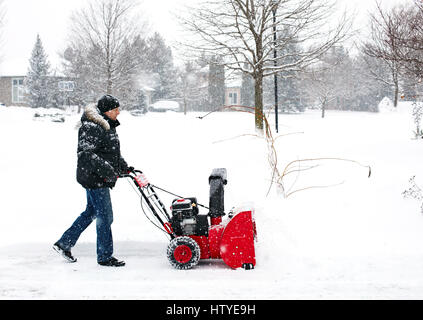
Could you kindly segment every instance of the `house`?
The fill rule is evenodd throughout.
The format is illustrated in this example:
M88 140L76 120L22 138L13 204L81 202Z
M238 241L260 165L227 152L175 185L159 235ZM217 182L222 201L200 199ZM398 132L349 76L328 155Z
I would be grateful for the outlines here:
M145 97L145 101L147 108L152 104L152 96L155 90L155 89L152 88L148 86L142 86L141 90L143 93Z
M239 74L231 73L225 78L225 106L241 106L241 96L242 78ZM196 78L195 82L197 85L198 91L203 95L207 95L208 82L209 72L209 66L205 66L199 70L196 74ZM227 74L230 72L224 72Z
M7 106L28 106L26 95L25 80L27 75L8 75L6 76L0 76L0 103L1 103ZM225 106L237 105L241 105L241 77L237 76L231 76L230 78L225 80ZM57 83L58 92L55 99L57 104L68 104L68 98L69 92L73 91L74 87L74 80L63 77L54 77ZM201 101L201 96L205 98L207 94L208 78L208 65L200 70L195 75L196 90L195 94L197 97L198 101ZM152 94L155 90L149 86L143 85L141 89L145 96L147 107L152 104Z
M241 104L241 96L242 78L238 76L233 76L225 80L225 105L228 106L240 106Z
M0 102L8 106L27 106L25 99L25 88L24 86L25 76L19 75L14 76L0 76Z
M0 102L7 106L28 106L26 95L26 89L25 85L26 75L17 75L15 76L9 75L5 76L0 76ZM57 93L55 98L55 102L65 104L68 93L74 91L75 82L71 79L65 77L57 76L52 77L57 84Z

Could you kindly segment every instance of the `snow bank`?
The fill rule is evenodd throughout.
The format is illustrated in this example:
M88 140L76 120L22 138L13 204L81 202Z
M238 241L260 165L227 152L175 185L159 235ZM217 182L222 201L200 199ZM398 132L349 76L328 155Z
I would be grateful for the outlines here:
M386 112L392 112L396 110L393 103L391 99L387 97L384 97L379 104L378 107L379 112L383 113Z
M179 103L175 101L165 100L161 100L156 102L155 103L150 105L150 108L157 110L174 111L180 111L180 107Z
M302 171L286 182L286 189L304 189L284 199L273 186L269 191L271 173L267 160L267 147L263 140L255 135L253 115L238 112L215 113L201 120L196 117L200 114L149 113L144 117L133 117L124 110L119 119L122 124L118 129L123 154L128 163L144 171L148 179L156 185L185 196L196 196L200 203L208 205L208 177L213 168L227 168L228 182L225 191L225 207L254 206L258 232L257 267L253 271L230 270L220 261L203 261L193 270L175 271L166 260L167 238L143 217L137 195L127 181L121 179L112 192L114 213L113 234L115 242L115 255L128 263L124 269L112 270L96 265L95 240L95 227L90 225L73 250L79 261L75 264L67 264L51 249L52 245L85 207L85 191L75 182L77 132L74 127L80 116L68 116L64 123L42 122L33 121L33 110L24 108L0 108L0 132L3 152L0 161L2 222L0 226L0 299L234 299L421 298L423 294L423 219L418 201L403 198L402 193L408 186L408 179L416 174L416 181L423 184L422 141L412 139L413 122L405 104L399 104L402 112L380 113L363 113L328 111L326 119L321 119L318 111L309 111L301 115L279 115L280 136L276 141L280 173L293 159L336 158L350 159L372 168L372 176L368 178L368 169L352 162L331 160L314 162L313 169ZM160 193L165 204L169 206L173 197Z

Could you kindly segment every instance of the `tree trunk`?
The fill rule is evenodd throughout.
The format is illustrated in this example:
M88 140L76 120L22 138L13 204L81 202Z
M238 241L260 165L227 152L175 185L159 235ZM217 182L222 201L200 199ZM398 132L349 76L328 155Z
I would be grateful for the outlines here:
M255 75L255 125L256 129L263 130L263 73L259 73Z
M112 89L112 82L110 74L108 77L107 84L107 94L111 95L113 94Z
M327 101L326 99L326 97L322 103L321 107L322 111L321 117L323 118L325 117L325 113Z
M111 31L109 27L107 31L106 50L107 72L107 94L113 95L112 88L113 85L112 80L112 73L111 68L112 70L111 61L112 57L111 56L110 39L110 35Z
M399 88L398 79L395 79L394 82L394 107L396 108L398 104Z

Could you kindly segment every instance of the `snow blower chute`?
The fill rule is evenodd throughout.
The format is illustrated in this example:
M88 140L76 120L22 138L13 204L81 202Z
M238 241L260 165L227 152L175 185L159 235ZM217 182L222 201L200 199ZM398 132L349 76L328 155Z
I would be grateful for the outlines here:
M226 169L222 168L213 170L209 178L210 192L209 207L199 204L194 197L188 198L182 197L150 184L142 172L137 169L120 177L130 177L141 195L141 205L145 202L158 224L148 219L170 237L170 242L167 249L167 256L170 263L175 269L189 269L197 265L200 259L221 259L230 267L234 269L241 268L248 270L254 268L256 264L255 253L256 228L253 209L232 211L227 215L227 219L222 220L226 214L224 210L224 187L227 183ZM170 215L156 193L155 188L178 197L172 202ZM208 214L200 214L199 206L209 210Z

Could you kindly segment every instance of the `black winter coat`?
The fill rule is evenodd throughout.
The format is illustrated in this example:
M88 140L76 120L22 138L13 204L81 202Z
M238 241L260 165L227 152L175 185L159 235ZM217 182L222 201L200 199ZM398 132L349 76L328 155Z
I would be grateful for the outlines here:
M77 169L77 181L85 188L90 189L107 188L105 187L114 188L119 174L127 171L128 167L120 152L120 142L115 128L120 124L117 120L113 121L99 111L95 105L91 105L86 107L85 111L81 119L81 124L78 135L78 145L77 154L78 158Z

